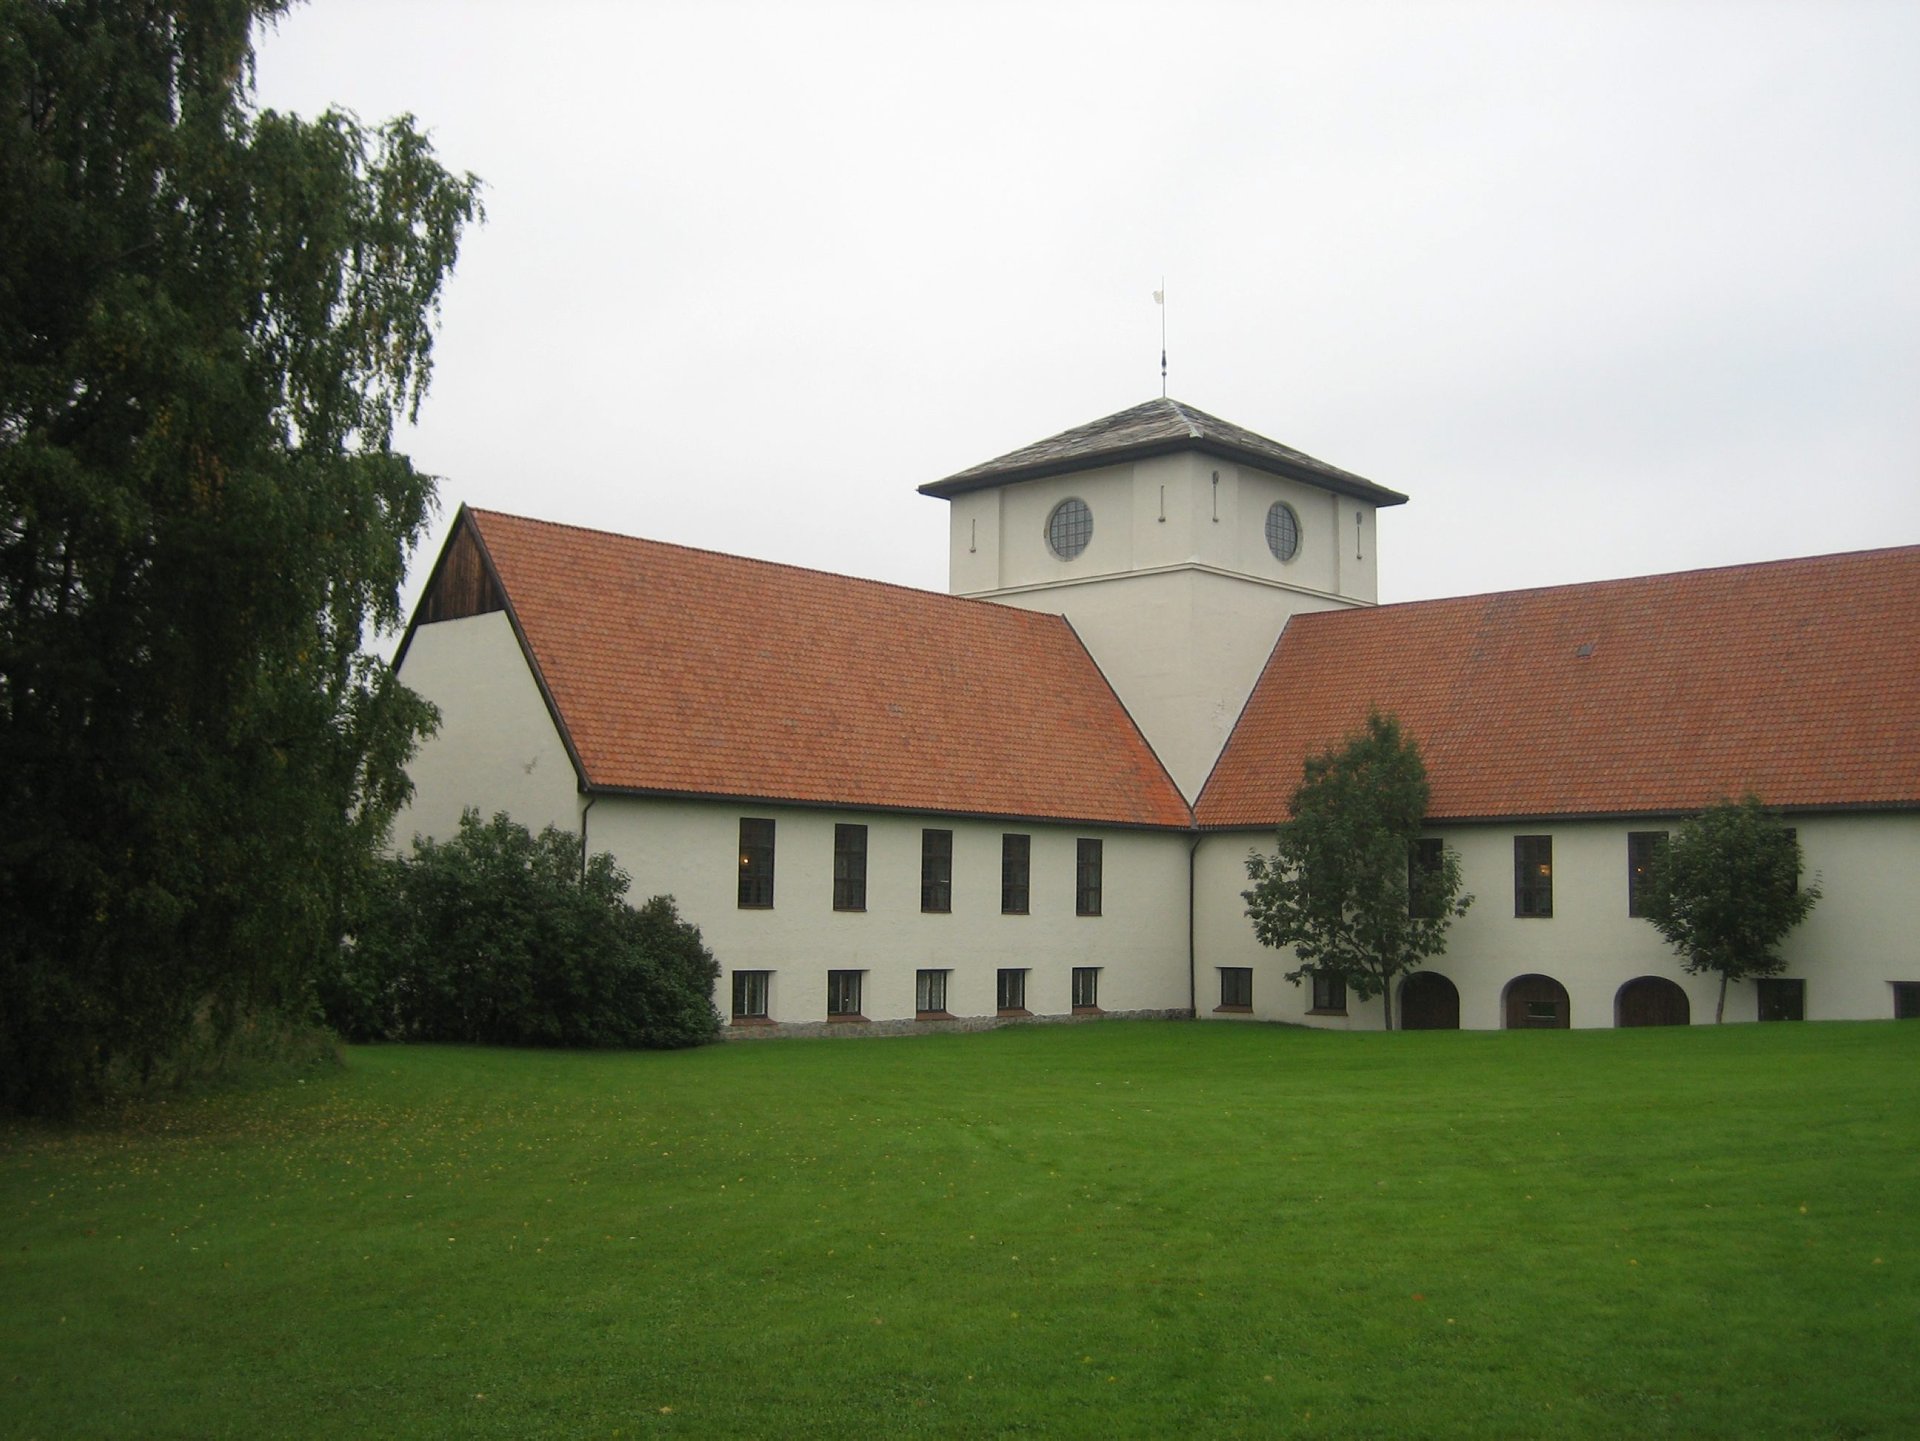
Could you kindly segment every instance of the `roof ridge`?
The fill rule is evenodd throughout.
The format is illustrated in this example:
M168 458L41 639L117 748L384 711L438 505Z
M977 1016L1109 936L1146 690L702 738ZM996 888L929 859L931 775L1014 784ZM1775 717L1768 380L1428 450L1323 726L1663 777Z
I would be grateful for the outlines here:
M838 583L853 584L964 606L992 606L997 610L1010 610L1025 615L1064 620L1054 613L1007 606L979 597L953 595L949 592L793 563L638 535L625 532L467 505L468 512L475 516L605 538L614 541L672 551L687 555L708 557L718 561L772 569L793 574L815 576Z
M1168 404L1186 425L1189 438L1196 439L1204 439L1204 431L1195 421L1182 403L1169 397L1161 398Z
M1872 558L1887 558L1908 553L1920 553L1920 543L1735 562L1670 571L1657 571L1631 575L1430 597L1379 603L1364 610L1400 610L1420 606L1485 602L1503 598L1579 591L1583 592L1743 571L1756 571L1846 561L1862 561ZM1348 613L1346 609L1302 614L1295 619L1303 620L1312 615L1336 615Z

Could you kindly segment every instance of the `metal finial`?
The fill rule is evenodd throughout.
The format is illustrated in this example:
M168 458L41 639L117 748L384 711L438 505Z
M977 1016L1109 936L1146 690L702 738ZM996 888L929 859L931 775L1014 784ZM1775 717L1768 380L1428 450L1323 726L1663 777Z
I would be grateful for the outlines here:
M1160 310L1162 337L1161 364L1162 388L1162 398L1166 398L1167 392L1166 310L1165 303L1165 285L1163 276L1160 288L1154 291L1154 299Z

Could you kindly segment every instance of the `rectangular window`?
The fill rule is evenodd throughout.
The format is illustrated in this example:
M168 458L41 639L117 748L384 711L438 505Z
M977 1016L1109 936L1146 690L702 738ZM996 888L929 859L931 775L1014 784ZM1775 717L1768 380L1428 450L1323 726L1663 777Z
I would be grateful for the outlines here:
M775 823L772 819L742 818L739 827L739 864L738 907L743 908L772 908L774 900L774 867Z
M1665 831L1653 832L1629 832L1627 836L1628 890L1628 916L1640 917L1645 914L1643 906L1645 890L1656 854L1667 842L1669 833Z
M1099 1010L1098 994L1100 967L1074 967L1072 973L1072 1009L1077 1012L1089 1012Z
M1515 902L1515 917L1551 918L1552 914L1552 839L1550 835L1515 836L1514 847Z
M860 1018L863 971L855 970L833 970L828 973L827 1013L829 1018Z
M942 969L923 969L916 972L916 1011L922 1017L947 1014L947 988L950 971Z
M945 913L951 911L952 834L950 830L923 829L922 837L921 911L935 913Z
M731 1016L735 1020L763 1020L767 1018L771 971L741 971L733 971Z
M1103 861L1103 842L1099 839L1080 838L1077 842L1076 873L1076 916L1100 916L1102 907Z
M1003 1014L1027 1014L1026 995L1027 969L1019 968L1003 969L997 972L997 1010Z
M1894 997L1894 1019L1920 1019L1920 982L1892 982Z
M1003 914L1029 914L1030 835L1009 833L1002 836L1002 889L1001 908Z
M1317 1013L1345 1014L1347 1010L1347 990L1345 981L1341 977L1315 973L1312 978L1313 994L1312 1010Z
M867 826L863 824L835 824L833 909L840 911L862 911L866 908Z
M1443 912L1437 899L1426 895L1434 878L1443 870L1445 842L1438 838L1417 838L1410 845L1408 857L1408 881L1409 915L1416 918L1437 919Z
M1251 1010L1252 969L1243 967L1223 967L1219 969L1220 987L1219 1010Z
M1761 978L1756 981L1758 1000L1758 1020L1763 1021L1801 1021L1805 1019L1805 982L1801 979L1777 978Z

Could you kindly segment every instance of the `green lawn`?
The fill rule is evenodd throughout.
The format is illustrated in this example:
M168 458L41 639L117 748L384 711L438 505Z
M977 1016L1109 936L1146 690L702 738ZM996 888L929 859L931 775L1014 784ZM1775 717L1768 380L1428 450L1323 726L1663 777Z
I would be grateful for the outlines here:
M667 1055L368 1048L300 1085L175 1102L77 1131L0 1130L0 1433L19 1436L1048 1435L1909 1437L1920 1428L1920 1024L1829 1024L1595 1032L1339 1034L1256 1026L1111 1023L878 1041L755 1043Z

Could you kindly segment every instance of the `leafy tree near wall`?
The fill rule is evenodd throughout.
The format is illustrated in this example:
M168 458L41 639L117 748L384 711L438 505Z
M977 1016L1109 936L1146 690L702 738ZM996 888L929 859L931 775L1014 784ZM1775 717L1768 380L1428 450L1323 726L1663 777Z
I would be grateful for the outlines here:
M1362 999L1384 996L1386 1029L1393 1029L1392 988L1395 979L1443 950L1450 921L1465 914L1473 898L1460 892L1459 859L1445 846L1433 866L1418 865L1416 847L1431 794L1417 745L1393 717L1374 711L1362 730L1305 763L1303 781L1291 799L1291 819L1280 826L1275 855L1251 854L1247 863L1252 888L1243 893L1256 935L1264 945L1292 948L1299 965L1285 977L1296 984L1313 975L1337 978Z
M429 378L431 325L464 226L478 216L477 181L445 172L408 118L371 129L338 112L308 122L251 106L252 25L282 13L287 0L162 0L141 4L0 0L0 815L0 1108L58 1112L83 1099L112 1064L139 1069L178 1044L196 1020L300 1003L335 943L345 905L407 788L403 765L432 712L360 651L364 628L398 622L398 583L432 505L432 482L390 447L397 417L414 415Z
M580 838L550 826L536 836L501 813L484 823L469 810L453 839L416 839L412 856L383 860L355 935L320 990L327 1017L348 1039L440 1041L506 1045L680 1047L715 1040L721 1020L711 1001L719 969L696 928L680 919L670 898L654 897L635 910L624 901L630 880L604 852L582 861Z
M1751 793L1739 802L1723 802L1681 826L1655 854L1642 897L1642 913L1680 955L1684 968L1691 974L1717 973L1721 978L1715 1020L1722 1022L1728 982L1778 974L1786 965L1777 948L1793 928L1804 920L1822 894L1817 882L1800 886L1802 859L1797 837Z

